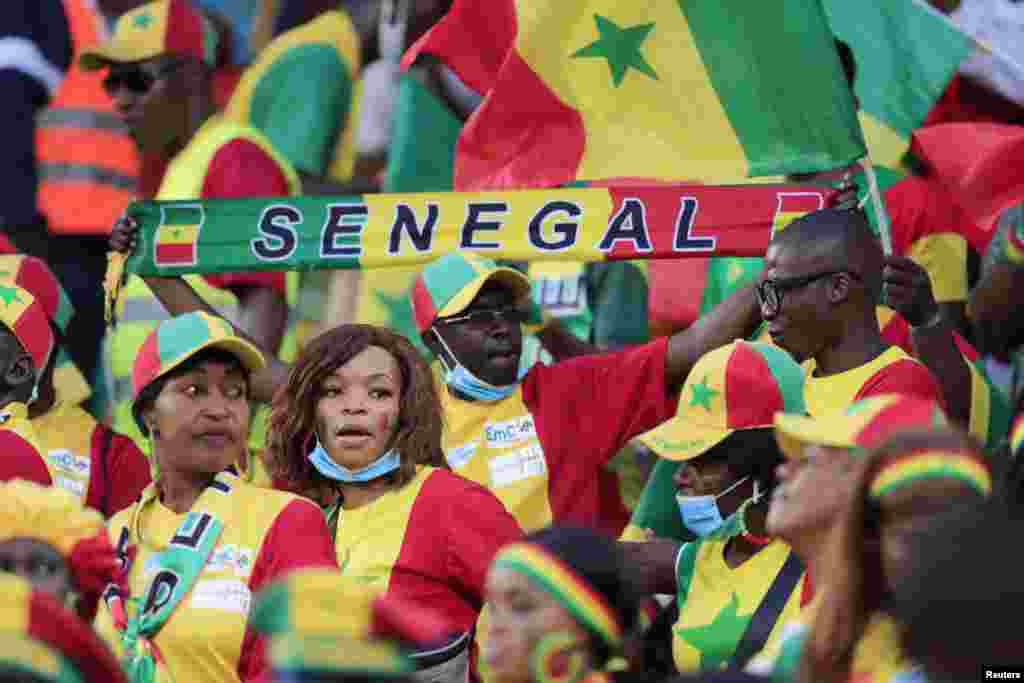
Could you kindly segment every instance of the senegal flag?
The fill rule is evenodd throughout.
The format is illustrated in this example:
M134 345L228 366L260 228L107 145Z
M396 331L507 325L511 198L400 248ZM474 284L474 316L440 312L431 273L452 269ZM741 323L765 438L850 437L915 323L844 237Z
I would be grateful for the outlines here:
M486 98L459 135L455 167L455 189L464 190L557 186L574 180L630 176L669 178L733 179L844 167L866 154L852 95L846 83L820 0L652 0L643 3L632 0L456 0L450 12L405 55L407 65L424 51L442 59Z
M162 207L162 221L156 232L154 243L154 263L159 266L172 266L193 265L197 263L197 248L200 232L204 218L204 209L200 203L193 204L167 205Z
M909 147L911 132L922 124L930 111L946 89L962 63L974 52L975 42L947 18L920 0L888 0L876 2L852 2L848 0L824 0L824 6L834 35L849 45L857 65L855 88L861 109L860 118L873 163L896 167Z

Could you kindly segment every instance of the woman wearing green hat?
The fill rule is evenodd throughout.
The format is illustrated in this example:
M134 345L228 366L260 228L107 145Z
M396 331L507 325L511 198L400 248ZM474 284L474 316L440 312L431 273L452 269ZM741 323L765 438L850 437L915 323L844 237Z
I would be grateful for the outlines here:
M291 570L311 566L336 566L323 514L313 503L291 494L254 488L239 479L233 465L245 447L250 418L248 373L263 367L263 357L255 347L235 335L227 321L204 313L192 313L162 322L144 341L133 366L133 416L151 441L156 478L136 503L113 517L108 529L126 565L128 592L108 589L96 629L120 652L132 683L162 680L230 682L252 680L266 672L267 665L258 636L247 624L251 596L265 584Z
M677 416L639 438L662 458L684 462L676 477L678 507L683 523L698 539L681 546L669 541L623 544L642 566L641 583L651 593L676 593L678 614L673 630L673 659L680 672L742 666L760 650L777 646L784 625L796 617L808 598L804 566L786 543L769 536L765 524L769 500L776 485L775 470L784 460L773 435L773 416L778 412L803 414L803 372L787 353L771 345L738 341L703 356L690 373L681 394Z

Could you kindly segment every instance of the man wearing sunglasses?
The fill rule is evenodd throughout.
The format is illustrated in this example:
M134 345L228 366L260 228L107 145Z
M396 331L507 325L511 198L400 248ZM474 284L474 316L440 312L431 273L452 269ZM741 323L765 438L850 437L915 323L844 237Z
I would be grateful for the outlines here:
M855 210L824 209L795 220L772 240L766 253L764 274L755 291L772 342L790 352L800 362L806 362L805 400L811 415L839 410L857 400L881 393L905 394L942 402L940 387L928 369L897 346L891 346L883 340L875 308L882 297L884 256L862 212Z
M301 189L295 170L258 131L215 114L212 76L222 54L217 26L187 0L161 0L141 5L119 17L109 41L83 53L80 62L84 70L106 70L104 86L142 153L170 161L155 197L160 200L296 195ZM114 378L114 424L144 447L147 441L139 434L127 408L127 380L135 353L144 336L166 315L183 313L175 305L183 280L131 277L122 292L119 324L109 337L109 360ZM264 348L277 352L284 336L288 316L285 274L248 272L186 277L202 298L235 322Z
M521 366L523 308L531 301L531 283L523 273L469 253L453 252L427 265L415 280L410 295L415 323L427 347L439 358L443 370L441 394L446 424L444 447L449 464L456 472L493 490L525 530L534 530L555 522L582 525L618 535L628 519L615 474L604 467L629 440L668 419L674 412L678 388L697 359L708 351L750 333L756 312L749 287L683 332L617 353L587 355L551 365L537 364L524 373ZM572 342L572 334L555 321L537 333L545 347L554 350Z

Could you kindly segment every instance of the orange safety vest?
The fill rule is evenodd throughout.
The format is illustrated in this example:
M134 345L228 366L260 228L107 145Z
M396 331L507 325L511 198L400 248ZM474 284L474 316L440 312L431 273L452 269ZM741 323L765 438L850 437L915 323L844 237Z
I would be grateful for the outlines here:
M55 233L108 234L115 221L135 195L139 170L138 154L128 129L116 114L113 103L102 88L103 72L84 72L77 65L78 56L83 51L101 43L105 29L102 17L89 0L64 0L75 52L75 59L49 108L43 111L37 122L36 148L40 184L38 198L40 211L48 217L51 231Z

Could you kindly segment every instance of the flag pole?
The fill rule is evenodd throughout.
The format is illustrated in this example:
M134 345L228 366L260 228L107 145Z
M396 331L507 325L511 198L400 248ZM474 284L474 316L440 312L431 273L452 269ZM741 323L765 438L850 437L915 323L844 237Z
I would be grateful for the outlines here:
M865 157L858 162L863 167L868 183L868 195L865 200L870 199L874 208L883 250L886 256L892 255L893 251L890 225L878 185L877 178L869 157Z

